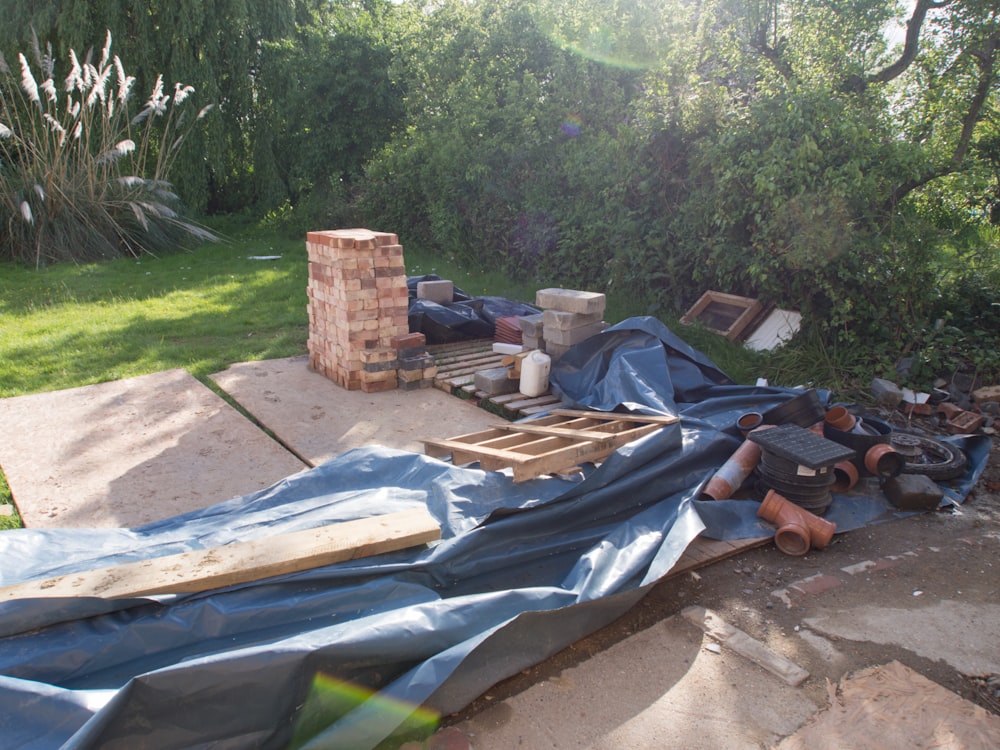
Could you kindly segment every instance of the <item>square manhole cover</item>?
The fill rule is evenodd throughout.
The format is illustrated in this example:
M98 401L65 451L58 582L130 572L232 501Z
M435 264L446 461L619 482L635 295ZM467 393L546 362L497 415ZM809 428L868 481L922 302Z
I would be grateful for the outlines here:
M837 464L841 461L853 458L856 454L853 449L835 442L816 434L805 428L794 424L785 424L771 428L755 431L749 435L749 439L775 455L811 469L819 469Z

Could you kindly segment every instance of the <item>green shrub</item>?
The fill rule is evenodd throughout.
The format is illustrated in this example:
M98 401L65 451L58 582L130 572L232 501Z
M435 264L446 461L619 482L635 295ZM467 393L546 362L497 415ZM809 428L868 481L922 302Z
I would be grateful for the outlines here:
M161 75L150 96L135 115L130 113L132 77L128 76L119 58L110 56L111 37L109 32L97 66L70 51L71 68L65 78L57 82L51 47L43 54L34 46L38 77L23 53L16 74L0 55L0 257L40 265L61 261L81 261L165 251L188 239L210 240L212 234L180 215L180 200L170 187L169 174L188 130L207 112L207 106L185 127L184 102L194 90L177 82L172 93L165 93Z

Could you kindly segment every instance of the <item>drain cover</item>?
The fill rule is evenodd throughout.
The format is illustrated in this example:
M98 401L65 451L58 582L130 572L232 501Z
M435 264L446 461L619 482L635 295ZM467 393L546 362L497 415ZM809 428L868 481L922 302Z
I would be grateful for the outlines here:
M776 455L811 469L821 469L855 457L855 450L825 438L795 424L785 424L779 426L750 433L749 439Z

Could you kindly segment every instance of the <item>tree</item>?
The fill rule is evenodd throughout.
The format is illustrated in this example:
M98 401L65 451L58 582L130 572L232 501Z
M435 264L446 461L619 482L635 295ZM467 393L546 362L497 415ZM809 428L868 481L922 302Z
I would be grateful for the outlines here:
M919 193L949 177L978 170L972 149L997 101L997 10L985 1L917 2L908 20L906 37L898 48L889 47L884 29L894 7L879 0L816 3L770 1L757 4L720 3L711 9L712 40L706 40L703 54L692 56L689 70L713 102L723 90L729 105L711 108L711 118L680 134L688 149L679 207L662 243L645 258L668 257L679 281L664 280L655 295L687 305L703 285L718 286L803 308L811 324L841 341L895 341L924 316L940 293L936 278L941 257L938 230L922 211ZM659 110L662 123L677 123L676 113ZM701 93L680 106L697 108ZM683 287L688 278L697 281L695 290Z
M217 104L219 109L203 122L204 127L192 133L188 149L175 166L176 187L187 204L195 210L234 210L253 203L256 196L246 187L254 165L249 157L260 123L255 106L254 85L259 74L263 41L285 37L294 29L295 0L102 0L15 0L5 5L5 14L9 14L0 33L0 48L10 54L30 41L33 29L43 44L51 43L57 56L65 56L70 48L85 50L108 29L122 57L131 61L139 90L149 90L161 72L167 80L181 80L195 87L200 104Z

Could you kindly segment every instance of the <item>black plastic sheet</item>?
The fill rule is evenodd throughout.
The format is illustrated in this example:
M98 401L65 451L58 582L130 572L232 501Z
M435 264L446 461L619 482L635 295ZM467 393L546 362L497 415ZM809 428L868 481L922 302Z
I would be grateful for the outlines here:
M733 385L714 365L651 318L628 320L569 352L553 371L553 382L568 404L602 409L629 408L681 416L681 420L622 448L597 467L587 465L581 479L544 478L516 484L505 474L455 466L418 454L375 447L355 450L254 494L133 530L15 530L0 534L1 585L425 506L443 526L440 543L196 595L147 597L109 602L86 598L18 600L0 606L0 748L117 748L374 747L414 720L416 707L446 714L459 710L484 690L616 619L666 575L693 538L703 531L719 538L766 535L772 529L756 518L754 501L701 502L699 488L740 443L734 420L747 410L761 411L791 399L798 391ZM836 496L831 512L850 529L892 515L883 499ZM970 471L952 490L971 487L985 463L984 443L969 439Z
M417 284L422 281L442 280L439 275L429 275L408 277L409 300L408 319L410 331L424 333L428 344L441 344L473 339L494 338L496 321L500 317L525 316L539 313L537 308L501 297L491 296L472 297L459 288L455 288L452 303L439 303L416 297Z

